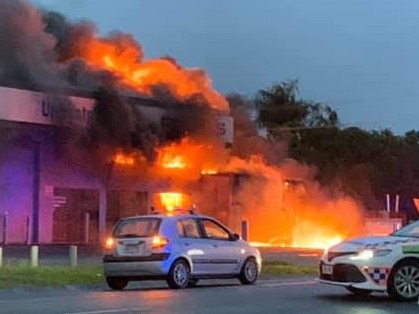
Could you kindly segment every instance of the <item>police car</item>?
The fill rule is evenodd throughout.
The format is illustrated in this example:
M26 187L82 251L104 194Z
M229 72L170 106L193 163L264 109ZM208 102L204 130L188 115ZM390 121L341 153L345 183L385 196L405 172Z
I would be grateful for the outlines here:
M387 236L381 237L362 237L349 240L338 244L324 251L319 264L319 276L317 280L321 283L341 286L355 294L367 294L373 292L387 292L391 297L403 301L417 300L419 296L419 220Z
M251 246L220 222L211 217L190 212L186 213L182 212L170 215L157 213L148 215L136 216L122 219L114 226L111 237L107 239L103 258L104 274L108 285L111 289L118 290L124 289L130 281L149 280L165 280L170 288L179 289L195 285L201 279L226 278L238 278L242 284L251 284L255 283L261 270L261 256L259 250Z

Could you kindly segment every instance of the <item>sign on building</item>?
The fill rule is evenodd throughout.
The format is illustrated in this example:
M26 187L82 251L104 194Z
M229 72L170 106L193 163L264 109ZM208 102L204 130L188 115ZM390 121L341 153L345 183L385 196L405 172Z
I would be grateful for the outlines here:
M64 124L68 122L74 123L78 125L86 125L87 122L94 108L95 103L94 99L72 96L49 94L0 86L0 120L31 123L38 124Z
M223 139L226 144L233 144L234 134L234 121L232 117L230 116L220 116L218 117L217 130L218 136L219 136Z

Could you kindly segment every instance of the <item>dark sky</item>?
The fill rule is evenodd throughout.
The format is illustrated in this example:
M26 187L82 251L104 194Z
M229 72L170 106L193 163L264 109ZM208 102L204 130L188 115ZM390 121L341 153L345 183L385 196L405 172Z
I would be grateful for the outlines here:
M104 34L115 29L130 33L142 44L147 58L171 55L186 67L203 67L212 77L215 88L224 93L237 92L252 96L260 89L269 87L272 83L293 79L299 79L301 96L308 100L322 101L337 111L344 125L373 129L389 128L400 135L411 129L419 129L419 73L419 0L205 0L31 0L35 4L59 11L72 19L86 18L95 22L100 32Z

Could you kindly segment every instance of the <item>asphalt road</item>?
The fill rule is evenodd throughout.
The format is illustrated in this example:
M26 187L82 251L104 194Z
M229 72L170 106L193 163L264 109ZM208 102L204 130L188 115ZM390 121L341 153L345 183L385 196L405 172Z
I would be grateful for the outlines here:
M362 314L415 313L419 312L419 306L415 303L401 303L393 301L383 294L373 295L366 297L357 297L350 294L340 287L324 286L317 283L310 277L297 277L280 280L261 280L252 286L241 286L236 280L216 281L203 281L199 287L181 290L169 290L164 282L146 282L131 284L126 290L116 292L108 290L105 286L86 288L69 287L56 289L37 289L0 291L0 314L96 314L119 313L127 314L148 313L169 314L208 313L275 313L298 314L304 313L317 314Z
M415 313L419 311L419 306L415 303L401 303L393 301L384 294L376 294L366 297L357 297L350 294L340 287L326 286L318 284L313 277L289 276L273 280L260 280L254 286L241 286L236 280L214 281L202 281L198 287L184 290L169 290L164 282L143 282L130 284L127 290L120 292L111 291L104 285L92 287L76 287L72 286L56 288L0 290L0 314L95 314L118 313L128 314L133 313L180 313L184 314L189 313L273 313L296 314L306 313L315 314L362 314ZM275 249L261 249L264 260L278 260L300 265L317 265L320 252L311 250ZM68 248L40 247L40 264L68 264ZM27 247L9 247L4 252L7 261L27 260L29 251ZM100 255L88 249L80 248L80 264L100 262Z

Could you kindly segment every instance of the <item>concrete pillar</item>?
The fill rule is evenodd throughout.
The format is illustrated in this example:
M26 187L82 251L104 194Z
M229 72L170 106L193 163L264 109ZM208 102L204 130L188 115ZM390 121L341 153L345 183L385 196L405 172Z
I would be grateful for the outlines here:
M38 267L39 265L39 247L36 245L32 245L30 248L30 266L33 267Z
M69 250L70 264L71 267L76 267L77 265L78 258L77 251L77 246L75 245L71 245Z

